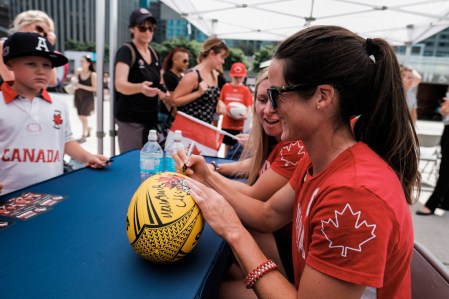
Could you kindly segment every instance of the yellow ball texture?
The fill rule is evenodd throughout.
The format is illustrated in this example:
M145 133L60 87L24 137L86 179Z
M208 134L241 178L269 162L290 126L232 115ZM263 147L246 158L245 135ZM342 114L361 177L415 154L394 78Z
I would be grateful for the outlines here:
M204 219L199 208L194 201L185 185L185 176L178 173L164 172L152 176L142 183L136 191L129 205L127 216L127 233L129 241L135 251L144 258L153 262L167 263L179 260L193 250L200 236L204 226Z

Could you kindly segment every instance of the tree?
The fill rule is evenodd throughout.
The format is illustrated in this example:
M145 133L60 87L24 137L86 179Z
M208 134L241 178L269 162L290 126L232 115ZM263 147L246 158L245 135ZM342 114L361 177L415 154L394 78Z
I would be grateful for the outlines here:
M151 43L152 47L158 52L162 61L173 49L178 48L185 48L189 53L189 66L193 66L197 64L197 58L201 50L201 44L197 41L190 41L184 38L181 37L172 39L165 40L161 43Z
M271 59L275 51L276 47L275 45L270 45L262 47L258 52L255 53L254 58L253 67L252 67L254 71L257 71L258 70L261 63Z
M190 41L184 38L176 38L172 39L166 40L161 43L152 43L152 47L158 52L162 61L167 55L167 54L175 48L184 48L188 50L189 54L189 65L192 67L198 63L197 59L201 51L202 44L197 41ZM243 51L240 49L234 48L230 48L228 57L226 58L224 66L223 65L224 70L229 70L231 66L234 62L242 62L247 65L248 63Z
M226 70L230 70L232 64L236 62L241 62L248 66L248 63L246 57L241 49L234 48L230 48L229 51L228 57L226 58L225 63L223 66L223 69Z
M67 40L65 43L65 49L68 50L75 51L79 51L96 52L96 44L93 42L81 42L73 40ZM107 62L109 61L109 45L105 45L104 61Z

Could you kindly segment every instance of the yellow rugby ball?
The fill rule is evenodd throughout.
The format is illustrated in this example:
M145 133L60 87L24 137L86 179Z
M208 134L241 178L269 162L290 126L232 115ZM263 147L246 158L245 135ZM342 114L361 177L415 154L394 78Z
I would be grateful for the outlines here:
M200 236L204 226L204 219L199 208L194 201L184 183L186 176L178 173L164 172L150 177L142 183L136 191L129 205L126 222L127 235L130 243L135 251L144 258L151 261L164 263L177 261L193 250Z

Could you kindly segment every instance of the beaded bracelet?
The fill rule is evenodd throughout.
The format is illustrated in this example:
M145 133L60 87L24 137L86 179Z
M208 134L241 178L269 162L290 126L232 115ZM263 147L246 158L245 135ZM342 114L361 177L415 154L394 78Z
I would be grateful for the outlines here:
M247 289L252 289L257 281L264 275L269 272L278 268L278 266L273 262L274 261L270 259L260 265L246 276L244 280L244 283Z

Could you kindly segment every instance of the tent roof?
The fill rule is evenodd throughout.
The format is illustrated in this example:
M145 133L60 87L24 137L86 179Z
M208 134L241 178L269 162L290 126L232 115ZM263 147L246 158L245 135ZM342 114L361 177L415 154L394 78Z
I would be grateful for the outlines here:
M207 35L216 35L221 38L226 39L261 40L282 40L303 28L310 25L338 25L349 29L365 37L384 37L391 43L397 45L406 45L415 44L448 27L449 27L449 1L445 0L367 0L239 0L160 0L165 4L177 12L192 24Z

